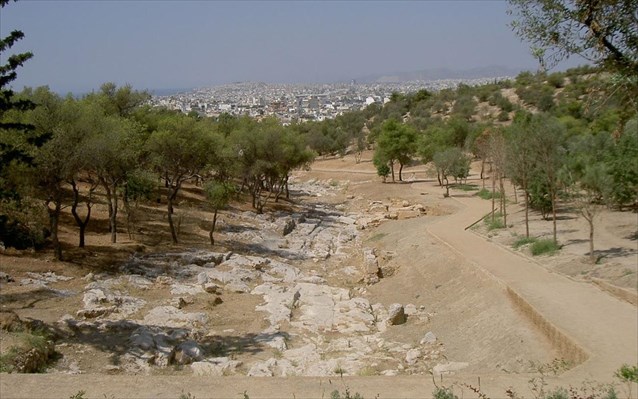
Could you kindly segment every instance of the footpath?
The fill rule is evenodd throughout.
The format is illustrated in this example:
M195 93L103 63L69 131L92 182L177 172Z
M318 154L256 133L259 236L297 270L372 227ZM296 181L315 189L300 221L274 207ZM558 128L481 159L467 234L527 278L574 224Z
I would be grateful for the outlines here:
M428 226L427 231L466 259L501 283L521 310L541 329L565 358L577 365L562 376L566 381L576 384L585 380L610 381L613 374L623 363L635 365L638 361L638 311L635 306L615 298L589 283L579 282L549 271L536 262L542 262L542 256L537 260L531 260L493 243L466 228L472 222L478 220L490 211L490 203L475 197L461 197L452 199L460 203L461 209L456 213Z

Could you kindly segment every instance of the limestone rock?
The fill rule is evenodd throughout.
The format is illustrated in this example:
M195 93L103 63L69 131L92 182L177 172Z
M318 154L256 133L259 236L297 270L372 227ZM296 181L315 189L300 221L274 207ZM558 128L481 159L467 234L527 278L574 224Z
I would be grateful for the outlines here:
M294 219L290 218L286 218L283 223L282 234L282 236L286 236L292 232L295 229L296 225Z
M470 365L465 362L446 362L448 363L438 364L434 366L432 371L436 375L455 374L453 373L468 367Z
M4 272L0 272L0 282L8 283L9 282L13 282L15 281L11 276Z
M196 361L199 361L203 359L204 353L203 349L199 346L197 342L190 340L182 343L176 347L173 353L172 362L175 364L181 365L190 364Z
M235 360L231 360L227 357L218 357L216 358L210 358L203 361L191 363L191 368L196 376L221 376L234 373L238 367L243 363Z
M396 303L389 306L388 313L387 324L391 325L395 325L404 324L406 321L406 316L404 312L404 307L400 304Z
M211 283L206 283L202 285L205 292L213 294L220 294L221 289L217 284Z
M17 314L12 311L2 309L4 310L0 310L0 330L9 331L9 332L22 330L23 326L23 322L22 322Z
M248 376L263 377L272 377L274 374L274 369L277 365L277 359L271 358L264 362L258 362L252 365L250 369L247 374Z
M405 360L408 365L415 365L420 357L421 357L421 351L417 349L411 349L407 351L406 355Z
M437 339L436 335L433 332L429 331L431 332L427 332L423 338L421 339L420 344L431 344L435 343Z
M418 313L416 306L413 304L406 304L404 308L404 311L407 316L409 316L414 315Z

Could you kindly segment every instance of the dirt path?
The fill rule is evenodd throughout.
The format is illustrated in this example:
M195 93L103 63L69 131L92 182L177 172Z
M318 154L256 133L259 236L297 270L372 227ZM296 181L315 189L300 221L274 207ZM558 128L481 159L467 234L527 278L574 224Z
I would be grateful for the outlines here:
M553 335L557 345L569 345L565 339L580 347L588 358L580 365L566 373L565 377L572 381L588 379L607 380L622 363L635 364L638 358L638 314L636 307L613 297L590 284L575 281L558 274L550 272L538 264L503 248L489 243L485 238L465 229L470 223L484 216L490 209L489 202L473 197L459 197L452 199L463 205L459 211L429 226L427 230L469 261L484 270L513 291L529 305L566 336L560 338L556 332L547 331ZM424 190L423 184L414 184L413 189ZM563 348L567 351L578 348ZM584 354L571 354L577 357Z

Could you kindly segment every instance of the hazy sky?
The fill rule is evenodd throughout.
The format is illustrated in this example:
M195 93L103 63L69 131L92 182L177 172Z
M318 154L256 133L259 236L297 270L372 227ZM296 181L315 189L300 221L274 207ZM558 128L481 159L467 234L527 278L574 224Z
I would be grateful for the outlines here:
M88 91L107 81L131 84L137 89L183 88L214 85L237 81L290 82L334 82L380 73L402 72L441 67L459 69L497 65L535 69L536 63L529 53L529 46L518 39L507 25L509 20L506 1L279 1L80 1L23 0L5 6L0 12L0 35L4 38L12 29L21 29L27 36L9 52L32 51L35 55L19 72L13 87L48 85L55 91ZM0 61L4 63L8 54L4 53Z

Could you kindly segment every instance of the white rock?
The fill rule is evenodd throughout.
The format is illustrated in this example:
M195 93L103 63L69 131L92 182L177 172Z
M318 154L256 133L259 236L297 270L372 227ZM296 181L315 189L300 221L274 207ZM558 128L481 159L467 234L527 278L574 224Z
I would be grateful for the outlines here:
M396 303L389 306L388 313L387 324L392 325L397 325L402 324L406 322L406 317L404 311L404 307L400 304Z
M405 360L408 365L412 365L416 364L418 360L421 355L421 351L417 349L411 349L407 351L406 355Z
M236 368L243 363L239 361L231 360L227 357L220 357L216 358L212 358L199 362L195 362L190 365L195 375L202 376L222 376L236 371Z
M427 332L423 338L421 339L420 344L431 344L435 343L437 339L436 335L433 332L429 331L431 332Z
M435 375L448 374L452 374L457 371L459 371L469 366L469 364L465 362L446 362L448 363L438 364L433 367L433 372Z

